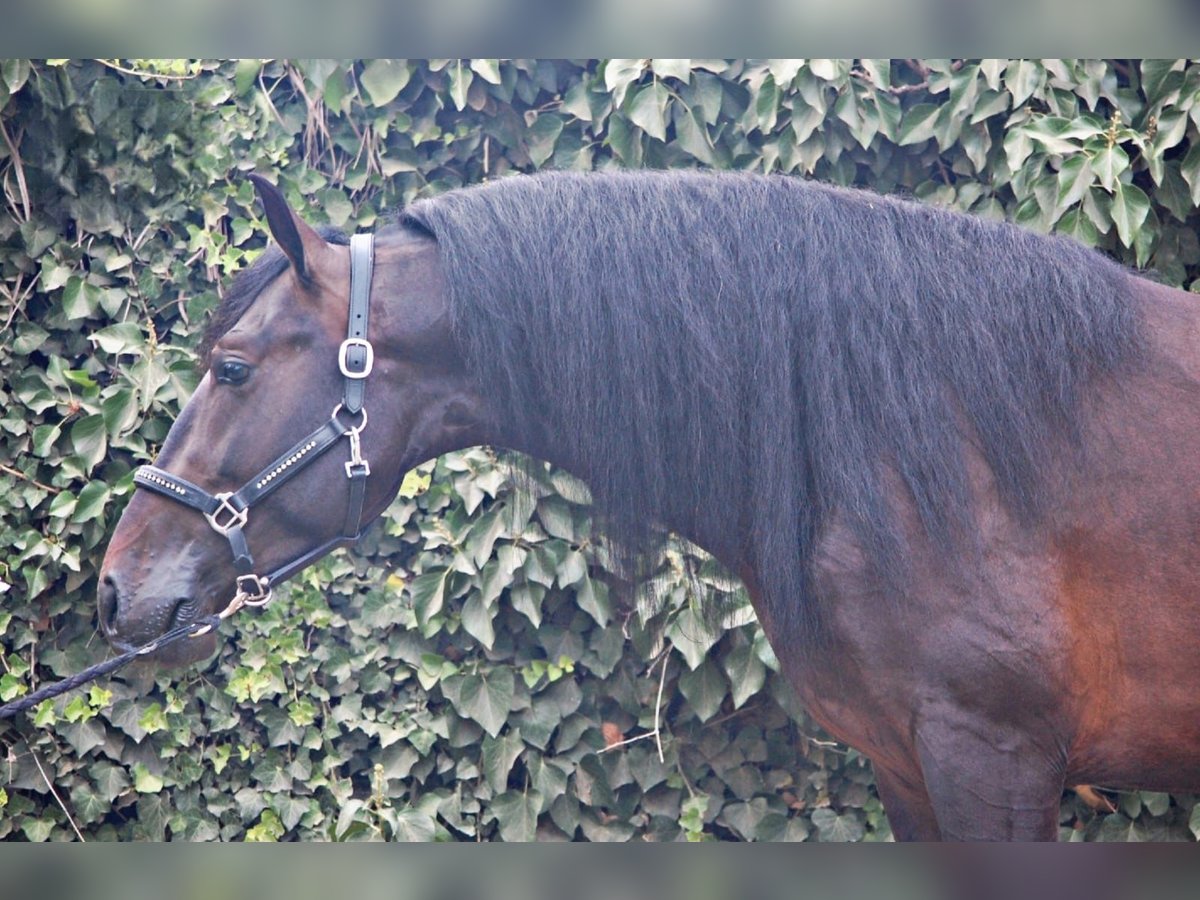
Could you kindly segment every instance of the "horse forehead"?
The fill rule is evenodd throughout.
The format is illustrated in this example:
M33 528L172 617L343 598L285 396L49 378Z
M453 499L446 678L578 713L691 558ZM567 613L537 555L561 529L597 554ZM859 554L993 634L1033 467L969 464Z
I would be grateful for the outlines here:
M321 288L311 296L303 296L288 274L284 274L265 288L222 339L221 343L249 341L263 348L276 342L315 337L325 334L333 341L345 327L345 304L331 289Z

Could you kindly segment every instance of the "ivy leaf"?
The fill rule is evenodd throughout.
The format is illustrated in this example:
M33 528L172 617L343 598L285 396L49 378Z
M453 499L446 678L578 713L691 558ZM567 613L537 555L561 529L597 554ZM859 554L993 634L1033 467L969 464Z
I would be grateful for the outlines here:
M752 643L746 642L736 647L725 659L723 664L731 686L731 694L735 709L740 708L750 698L760 691L765 681L766 669L756 653Z
M683 655L690 669L695 670L706 658L708 652L720 637L710 626L703 616L691 607L687 607L678 614L667 629L667 636L671 642Z
M498 823L501 837L505 842L533 842L537 835L537 818L542 805L541 795L535 790L526 791L509 791L495 798L492 802L490 808Z
M513 585L510 589L510 597L514 608L528 618L535 628L540 626L542 621L542 602L546 593L546 586L533 582L525 581Z
M481 765L489 786L496 795L506 790L509 774L513 766L523 750L525 745L518 730L514 729L498 737L485 737L482 742L481 751Z
M844 76L848 68L844 60L825 58L816 58L809 60L809 69L820 79L828 81L835 81Z
M527 131L526 138L530 158L535 166L540 167L553 155L556 143L563 130L564 124L562 117L549 112L544 112L539 114Z
M109 485L101 481L91 481L83 487L78 496L78 500L73 511L72 521L76 523L87 522L102 515L110 493Z
M638 167L641 163L643 155L640 136L642 132L635 128L631 127L627 119L621 116L612 116L609 120L606 141L616 155L618 159L630 167Z
M733 828L744 840L751 841L755 840L759 833L764 818L771 813L766 798L757 797L748 802L729 803L722 811L720 818L722 822Z
M587 563L582 553L572 548L565 555L557 570L557 582L560 587L565 588L578 582L587 575Z
M102 759L88 768L92 781L105 803L111 805L114 800L132 785L127 772L124 768Z
M806 105L797 105L793 110L790 126L798 144L805 144L824 120L825 115L821 109Z
M405 809L398 813L393 824L394 828L395 840L403 842L418 842L425 843L432 842L436 835L436 822L432 815L416 809Z
M1089 246L1095 246L1099 242L1100 232L1082 209L1077 208L1067 211L1056 225L1056 231L1073 238Z
M112 811L111 801L85 783L81 783L74 786L70 791L71 806L76 817L84 823L90 823L98 821Z
M591 616L601 629L606 628L612 616L612 608L609 599L609 586L601 581L596 581L585 574L575 587L577 602L580 608Z
M676 144L701 162L711 166L716 164L714 149L699 110L695 109L689 111L677 105L677 112L675 120Z
M103 460L107 450L107 432L103 414L93 414L80 419L72 426L70 434L71 442L75 452L83 458L89 471Z
M1086 120L1075 120L1051 116L1042 116L1024 128L1025 133L1045 151L1052 154L1074 154L1082 149L1082 141L1087 138L1095 137L1101 133L1100 127Z
M1107 842L1143 842L1146 838L1145 830L1135 821L1123 815L1116 813L1105 816L1096 840Z
M407 587L418 621L423 624L427 623L442 610L445 598L446 583L450 570L442 569L421 574L408 583Z
M140 353L145 343L145 338L142 329L136 322L124 322L107 326L92 333L88 338L93 342L104 352L115 355L130 353Z
M669 94L662 84L655 82L639 89L631 101L628 114L631 121L652 137L661 141L666 141L666 110Z
M861 820L853 812L840 815L828 807L814 810L811 817L811 821L818 831L819 839L823 842L847 842L860 841L865 833L865 828Z
M691 59L651 59L651 69L656 75L662 78L673 78L686 83L690 80L691 70Z
M1115 185L1111 209L1112 219L1117 228L1119 238L1125 246L1132 247L1137 236L1150 211L1150 201L1144 192L1135 185L1122 183L1118 181Z
M772 59L767 62L768 69L776 84L783 88L789 87L796 76L803 67L804 61L800 59ZM863 60L863 66L873 78L879 76L879 71L876 65L880 60ZM888 61L884 60L885 66Z
M463 605L461 616L462 623L465 630L489 650L494 646L495 634L493 626L494 610L487 605L484 598L480 593L472 592L467 598Z
M1065 159L1059 172L1056 205L1059 210L1064 210L1081 201L1092 183L1093 175L1091 164L1085 154L1077 154Z
M645 70L645 61L641 59L614 59L609 60L604 66L604 83L606 91L612 95L614 107L623 107L626 93L630 85L637 81Z
M99 299L99 291L79 276L71 275L67 281L63 290L62 299L63 310L66 316L70 320L82 319L92 315L98 307Z
M755 115L759 129L765 134L770 133L774 129L779 110L780 92L773 77L769 73L755 93Z
M133 785L135 790L140 793L147 793L156 794L163 789L164 783L161 777L149 771L145 764L139 762L133 765Z
M1141 61L1142 89L1149 105L1170 101L1165 95L1167 87L1174 81L1177 89L1182 80L1181 74L1185 61L1174 59L1146 59Z
M497 736L505 723L514 697L515 679L512 670L500 669L488 673L467 675L463 679L455 707L459 712L477 722L493 738Z
M938 116L942 108L933 104L916 104L902 118L897 142L901 147L920 143L933 137Z
M1125 151L1118 145L1106 146L1095 155L1091 166L1105 190L1112 192L1116 190L1116 186L1120 177L1129 166L1129 158Z
M554 537L569 541L576 538L576 530L571 507L565 500L557 496L551 495L539 500L537 508L537 515L548 534Z
M1192 206L1189 187L1183 178L1176 163L1172 161L1165 166L1161 185L1154 195L1154 201L1169 211L1180 222L1185 222L1191 214Z
M138 422L139 407L137 392L127 385L120 388L102 402L101 411L106 431L110 440L116 439L134 428Z
M470 62L470 69L477 74L484 80L493 85L500 85L502 81L499 64L499 59L472 59Z
M48 841L55 824L52 818L26 818L21 825L22 831L30 842L43 842Z
M464 110L467 105L467 95L474 76L469 66L464 67L461 61L456 61L449 71L450 83L450 97L458 110Z
M340 809L334 826L334 837L339 840L347 836L353 826L359 813L365 805L365 801L357 798L347 799Z
M719 710L728 691L725 677L711 659L705 659L699 667L680 676L679 681L679 689L702 722L709 720Z
M1180 172L1190 188L1191 201L1194 206L1200 206L1200 142L1193 144L1180 164Z
M373 105L381 108L391 103L410 81L412 72L406 60L392 59L376 59L368 63L359 77L360 82L366 90Z
M1014 109L1022 105L1041 88L1045 78L1045 71L1039 62L1032 60L1019 59L1009 64L1004 76L1005 85L1012 96L1012 102Z

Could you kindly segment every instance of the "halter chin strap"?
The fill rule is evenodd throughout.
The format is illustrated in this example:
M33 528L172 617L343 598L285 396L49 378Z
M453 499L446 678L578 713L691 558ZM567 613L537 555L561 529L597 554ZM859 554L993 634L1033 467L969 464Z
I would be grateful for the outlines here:
M361 535L361 519L370 467L361 452L361 434L368 422L364 399L366 378L371 374L374 359L373 348L367 337L370 292L373 267L373 235L354 235L350 240L351 274L347 336L338 351L338 366L344 380L343 397L327 422L290 448L236 491L213 493L153 465L139 466L134 475L135 485L160 494L203 513L211 528L228 540L238 573L237 593L229 608L264 605L271 599L273 587L338 546L355 542ZM267 574L258 574L244 531L251 508L271 494L345 437L349 440L350 455L345 467L349 490L347 516L339 535Z

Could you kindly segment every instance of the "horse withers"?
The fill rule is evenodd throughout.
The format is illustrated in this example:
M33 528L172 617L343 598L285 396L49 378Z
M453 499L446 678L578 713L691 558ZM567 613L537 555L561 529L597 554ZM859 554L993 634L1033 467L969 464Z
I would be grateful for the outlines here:
M344 238L308 227L265 179L255 177L276 245L239 276L212 320L204 345L205 375L116 527L100 574L99 621L112 643L125 648L223 608L231 596L257 596L386 508L407 469L442 452L484 443L508 447L567 468L588 481L609 532L635 544L651 528L672 529L706 548L744 579L768 639L811 714L831 733L869 756L895 835L911 839L1054 839L1063 784L1200 790L1200 618L1193 592L1200 572L1200 468L1190 462L1200 431L1200 310L1190 295L1144 280L1075 243L900 200L781 177L686 172L519 176L416 203L374 239L366 332L354 338L352 251ZM213 653L209 635L161 651L160 660L178 665Z

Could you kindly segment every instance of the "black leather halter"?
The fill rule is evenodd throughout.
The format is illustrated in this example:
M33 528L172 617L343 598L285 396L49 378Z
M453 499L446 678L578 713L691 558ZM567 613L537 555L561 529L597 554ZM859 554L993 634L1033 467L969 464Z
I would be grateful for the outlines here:
M365 382L373 367L373 348L367 337L370 292L373 263L373 236L356 234L350 240L351 276L347 338L340 345L337 364L344 379L343 400L333 411L328 421L296 444L235 491L213 493L151 464L137 468L134 477L135 485L155 492L201 512L214 530L228 540L237 570L237 593L229 608L264 605L271 599L273 587L338 546L355 542L361 535L361 521L369 463L362 457L360 437L368 422L364 400ZM350 457L344 467L349 484L349 501L346 519L339 535L267 574L258 574L244 531L252 508L321 456L343 437L349 439Z

